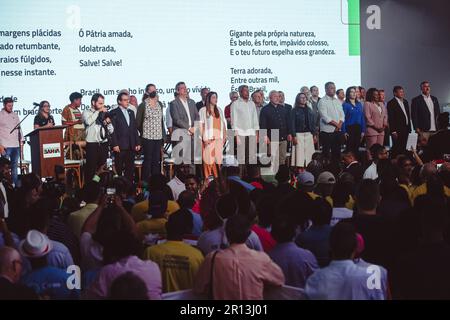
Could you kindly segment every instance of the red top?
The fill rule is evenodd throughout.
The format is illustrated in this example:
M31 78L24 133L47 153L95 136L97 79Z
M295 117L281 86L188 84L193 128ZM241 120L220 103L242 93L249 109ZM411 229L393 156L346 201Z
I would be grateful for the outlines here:
M259 238L263 248L266 253L270 252L274 247L277 243L276 242L271 235L267 230L261 227L256 224L254 224L251 229L252 231L256 233Z

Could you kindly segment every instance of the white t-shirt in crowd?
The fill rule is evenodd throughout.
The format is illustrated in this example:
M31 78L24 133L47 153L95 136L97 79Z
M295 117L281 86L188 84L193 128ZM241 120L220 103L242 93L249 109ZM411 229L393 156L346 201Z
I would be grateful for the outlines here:
M338 223L342 220L348 219L352 218L353 214L353 211L347 208L343 207L338 207L340 208L333 208L331 221L330 224L332 226L336 225Z
M373 162L366 170L364 173L363 178L364 179L370 179L374 180L378 179L377 166L375 162Z
M207 254L216 250L227 248L229 245L229 243L225 233L225 225L216 229L209 231L203 232L198 239L197 246L202 252L206 256ZM263 251L262 245L260 241L258 236L252 231L245 244L251 249L258 251Z
M92 234L87 232L83 232L80 237L80 243L82 266L82 270L90 270L102 267L103 265L103 247L92 238Z

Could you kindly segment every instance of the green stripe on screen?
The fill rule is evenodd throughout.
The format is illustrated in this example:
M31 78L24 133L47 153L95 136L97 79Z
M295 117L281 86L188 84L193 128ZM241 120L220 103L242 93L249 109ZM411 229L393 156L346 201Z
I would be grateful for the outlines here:
M348 0L348 6L349 40L349 56L360 56L360 0Z

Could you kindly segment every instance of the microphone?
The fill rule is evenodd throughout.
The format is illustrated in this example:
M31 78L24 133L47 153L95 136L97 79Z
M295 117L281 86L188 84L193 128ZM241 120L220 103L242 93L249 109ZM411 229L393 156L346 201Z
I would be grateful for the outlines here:
M33 102L34 107L36 107L40 106L40 104L35 102Z

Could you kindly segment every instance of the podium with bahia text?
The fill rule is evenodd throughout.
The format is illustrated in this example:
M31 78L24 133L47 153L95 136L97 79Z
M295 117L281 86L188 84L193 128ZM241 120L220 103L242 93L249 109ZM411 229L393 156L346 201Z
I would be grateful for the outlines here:
M64 151L63 130L68 126L54 126L52 127L45 127L36 129L27 135L25 136L30 138L31 153L32 171L41 177L55 177L55 165L64 166Z

